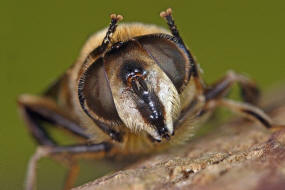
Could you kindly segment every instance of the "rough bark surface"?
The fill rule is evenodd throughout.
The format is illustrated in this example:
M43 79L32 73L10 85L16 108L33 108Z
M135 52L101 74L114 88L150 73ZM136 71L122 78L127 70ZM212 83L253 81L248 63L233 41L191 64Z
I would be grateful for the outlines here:
M274 132L265 129L257 123L253 123L240 118L227 123L220 126L207 135L198 138L190 142L184 146L149 158L136 164L125 170L119 171L103 177L79 187L73 190L101 190L105 189L120 190L162 190L160 189L183 190L189 189L198 190L210 189L217 190L223 189L234 190L238 189L257 190L273 189L278 190L285 189L285 130ZM285 91L281 91L269 96L268 100L265 107L267 111L272 117L275 123L285 124Z

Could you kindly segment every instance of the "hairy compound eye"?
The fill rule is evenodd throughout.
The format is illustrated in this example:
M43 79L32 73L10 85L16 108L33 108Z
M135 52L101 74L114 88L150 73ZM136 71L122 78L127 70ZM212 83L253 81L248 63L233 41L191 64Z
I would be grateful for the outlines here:
M110 88L104 69L103 62L103 60L104 59L100 58L93 63L88 69L85 74L85 78L83 88L83 94L86 100L87 107L94 113L91 115L95 116L93 115L106 119L104 120L109 120L113 121L115 120L119 120L119 116L118 115L113 101L113 97Z
M179 44L175 38L165 34L155 34L153 35L149 35L137 37L136 39L152 58L167 75L173 83L178 91L182 92L181 91L184 85L189 81L190 77L190 72L189 74L190 67L190 63L188 55L184 47L180 44Z

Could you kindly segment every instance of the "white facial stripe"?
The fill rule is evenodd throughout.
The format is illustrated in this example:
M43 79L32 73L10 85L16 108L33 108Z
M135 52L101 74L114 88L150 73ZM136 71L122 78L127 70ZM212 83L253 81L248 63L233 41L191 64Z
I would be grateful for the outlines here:
M168 123L167 122L166 126L168 130L170 135L172 135L174 131L173 126L173 122L172 121Z
M146 133L150 134L155 140L160 141L161 141L161 137L158 133L153 127L150 126L144 129L148 132Z
M166 126L170 134L173 134L173 119L176 119L177 116L180 112L180 99L177 91L175 87L168 77L163 73L164 76L162 76L160 81L159 84L159 90L160 90L157 94L165 109L165 118Z

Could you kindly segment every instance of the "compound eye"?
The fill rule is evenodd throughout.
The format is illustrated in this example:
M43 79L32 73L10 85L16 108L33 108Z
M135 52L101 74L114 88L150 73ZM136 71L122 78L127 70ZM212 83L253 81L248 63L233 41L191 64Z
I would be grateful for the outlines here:
M85 98L86 104L89 112L92 111L91 115L97 119L102 119L109 121L118 121L120 120L114 104L113 98L109 84L104 69L103 60L104 59L100 58L94 62L88 69L84 74L85 74L84 80L82 85L82 93Z
M178 91L178 93L182 91L184 85L188 83L190 76L190 63L188 54L183 45L179 44L175 38L169 35L165 34L153 34L151 35L141 36L136 38L137 42L138 41L151 57L167 75L173 83Z

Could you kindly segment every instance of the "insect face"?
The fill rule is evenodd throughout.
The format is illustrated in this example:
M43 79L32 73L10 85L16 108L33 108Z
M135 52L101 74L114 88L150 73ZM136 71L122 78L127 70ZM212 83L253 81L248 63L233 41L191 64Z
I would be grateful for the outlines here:
M122 44L118 47L112 49L93 64L97 65L98 69L93 69L94 66L87 70L87 77L84 83L89 85L85 85L87 101L87 105L94 105L93 111L98 115L105 113L105 119L115 119L133 132L145 132L159 142L164 138L168 139L174 132L173 123L180 111L180 100L178 92L175 86L171 80L143 45L139 40L135 39ZM102 76L108 88L104 88L104 93L100 98L100 103L97 101L101 93L96 90L97 95L90 89L95 88L100 88L98 81L103 79L97 79L99 70L102 70ZM101 104L101 110L95 108L98 103ZM107 105L108 110L101 112L103 108ZM156 56L163 56L163 53L157 52ZM97 62L102 62L100 69ZM166 63L174 60L164 60ZM106 113L114 113L111 116ZM110 112L109 108L113 110ZM102 113L97 113L99 111Z

